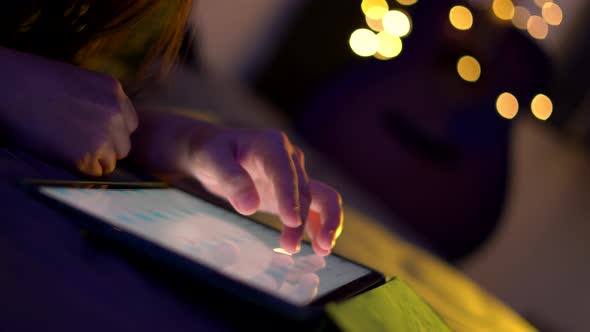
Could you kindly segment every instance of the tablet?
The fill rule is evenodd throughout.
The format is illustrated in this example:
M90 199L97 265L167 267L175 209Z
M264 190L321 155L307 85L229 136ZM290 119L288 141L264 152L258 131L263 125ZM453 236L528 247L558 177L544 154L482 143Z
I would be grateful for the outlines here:
M36 193L69 210L77 212L78 220L83 220L84 224L141 252L190 271L198 278L243 299L261 304L278 313L296 316L311 308L317 308L329 301L340 301L375 287L384 281L384 277L368 267L335 254L324 257L315 255L309 243L303 242L299 253L290 255L279 247L279 231L179 188L158 185L108 184L99 189L78 187L67 184L52 183L34 185Z

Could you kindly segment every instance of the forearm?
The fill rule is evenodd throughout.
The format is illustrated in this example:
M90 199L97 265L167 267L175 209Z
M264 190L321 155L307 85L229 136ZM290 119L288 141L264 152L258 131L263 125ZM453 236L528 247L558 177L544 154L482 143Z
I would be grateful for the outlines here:
M84 73L82 69L69 64L41 57L33 54L25 53L0 46L0 69L2 85L0 92L0 124L4 127L12 128L19 127L24 120L30 119L31 115L40 111L34 107L36 96L41 95L47 92L38 87L49 87L56 88L65 95L69 95L73 92L77 92L81 85L68 84L60 79L67 72L70 79L79 80ZM56 100L61 96L58 95L51 96Z
M35 121L34 113L32 97L27 92L33 81L43 81L42 70L38 63L45 60L39 57L33 55L15 51L11 49L0 47L0 73L2 73L1 79L0 100L0 129L2 132L1 136L6 140L23 144L28 145L28 137L27 132L31 125L31 121ZM33 74L36 72L39 73L39 77Z
M13 82L18 71L23 64L24 60L18 53L6 48L0 47L0 71L2 74L2 87L0 90L0 100L2 101L0 105L0 126L3 136L10 137L13 131L20 126L19 125L20 120L18 116L18 112L17 106L19 97L18 92L13 90Z

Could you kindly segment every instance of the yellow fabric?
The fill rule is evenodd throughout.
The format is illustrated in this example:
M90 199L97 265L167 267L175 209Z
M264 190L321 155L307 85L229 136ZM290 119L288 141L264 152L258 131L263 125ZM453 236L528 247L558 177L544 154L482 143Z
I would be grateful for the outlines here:
M404 282L397 278L380 287L341 303L331 303L326 306L326 311L333 321L344 331L348 332L406 331L429 332L441 332L452 331L445 324L419 296Z
M428 303L453 331L462 332L495 332L500 331L523 332L536 331L533 327L508 307L476 285L473 281L456 269L419 248L388 232L384 226L378 224L355 210L345 209L344 230L336 245L334 252L371 267L389 277L397 277L409 285L422 299ZM360 309L353 315L345 306L341 315L352 324L356 321L364 321L369 313ZM267 215L259 215L256 219L275 227L279 227L279 221ZM332 314L336 310L332 306Z

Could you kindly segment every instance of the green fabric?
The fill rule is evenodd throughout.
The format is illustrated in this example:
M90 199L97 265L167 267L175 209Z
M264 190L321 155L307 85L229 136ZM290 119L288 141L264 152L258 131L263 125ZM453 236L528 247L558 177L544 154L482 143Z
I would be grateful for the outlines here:
M339 303L331 303L326 306L326 310L329 316L339 328L346 332L387 331L426 331L430 332L443 331L451 331L442 320L405 282L396 278L377 288L346 301Z

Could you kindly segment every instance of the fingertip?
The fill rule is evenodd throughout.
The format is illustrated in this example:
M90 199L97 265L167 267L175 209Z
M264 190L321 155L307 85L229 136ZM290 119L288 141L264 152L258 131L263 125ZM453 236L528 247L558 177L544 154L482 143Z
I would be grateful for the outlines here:
M318 243L314 242L312 245L312 247L314 251L318 256L322 256L322 257L330 255L331 251L331 247L330 249L325 249L321 247Z
M113 173L116 167L116 162L114 158L100 158L98 161L100 165L102 171L102 175L107 175Z
M325 250L329 250L332 249L335 244L335 230L331 230L326 233L322 233L321 235L318 239L318 244L321 248Z
M241 192L237 195L234 201L234 207L242 214L246 215L250 215L254 213L258 210L260 203L260 199L255 191L249 190Z
M280 246L290 254L294 254L298 253L301 249L301 246L299 242L294 240L295 239L285 237L281 237L280 242Z

